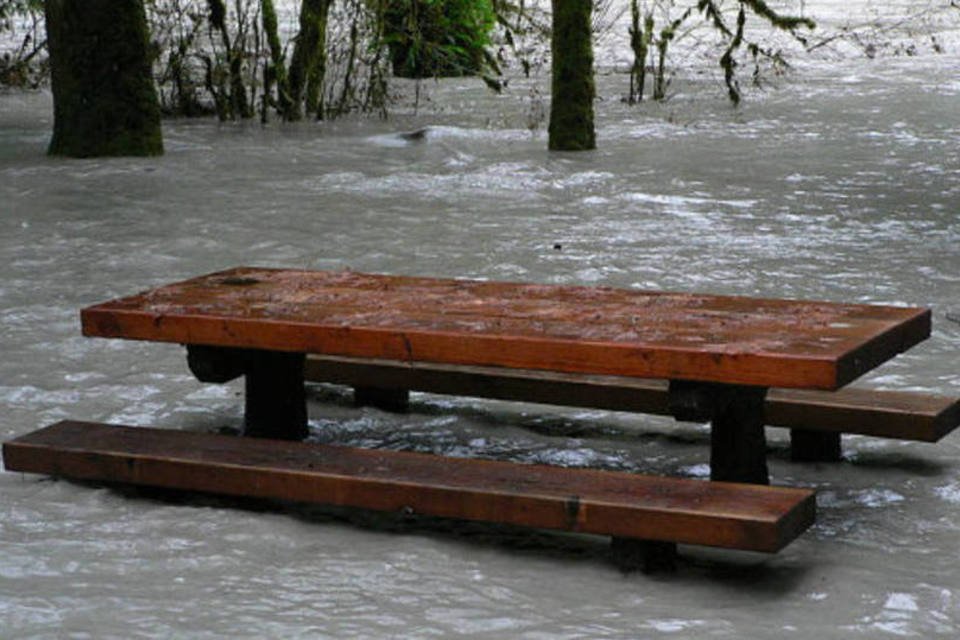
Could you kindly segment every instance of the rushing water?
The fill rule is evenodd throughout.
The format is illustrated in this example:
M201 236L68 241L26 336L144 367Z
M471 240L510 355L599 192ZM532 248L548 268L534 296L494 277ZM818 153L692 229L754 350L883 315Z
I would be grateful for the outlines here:
M960 309L960 92L953 55L848 60L844 65L811 64L732 110L714 78L675 83L671 102L631 108L618 102L625 77L601 77L598 152L549 155L542 130L528 132L525 86L497 99L468 81L431 87L432 108L384 122L354 121L294 126L219 125L211 121L164 123L167 155L156 159L64 161L43 155L52 125L48 95L0 95L0 437L8 439L63 417L207 431L240 423L240 387L201 385L186 370L181 348L81 338L78 308L167 281L241 264L572 283L931 306L934 336L857 384L958 395L960 326L946 318ZM775 557L685 548L678 574L653 577L618 572L600 539L434 522L412 523L363 513L285 506L262 510L212 498L167 502L111 488L0 473L0 637L333 637L619 638L652 637L809 638L960 635L960 440L956 434L935 445L846 437L841 465L789 463L784 432L769 431L773 483L818 489L818 525ZM450 454L703 477L707 458L707 428L653 417L418 395L408 416L354 409L342 389L320 387L310 392L314 440ZM430 125L425 142L405 143L394 132Z

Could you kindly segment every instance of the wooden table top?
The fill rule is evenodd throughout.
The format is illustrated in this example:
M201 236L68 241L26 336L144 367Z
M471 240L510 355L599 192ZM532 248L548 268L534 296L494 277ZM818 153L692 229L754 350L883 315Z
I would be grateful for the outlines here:
M81 310L83 335L90 336L391 359L657 378L682 379L765 386L836 389L930 336L930 309L662 292L608 288L476 281L364 274L348 271L331 272L241 267L172 284Z

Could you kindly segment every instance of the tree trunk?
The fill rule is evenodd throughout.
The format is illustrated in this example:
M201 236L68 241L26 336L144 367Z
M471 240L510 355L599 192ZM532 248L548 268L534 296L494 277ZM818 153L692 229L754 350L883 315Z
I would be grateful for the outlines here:
M587 150L596 148L593 103L595 93L593 74L593 56L591 38L591 20L592 0L552 0L553 24L551 43L552 55L552 96L549 129L549 150Z
M284 116L286 120L294 121L302 119L303 113L304 91L309 81L319 92L318 84L323 80L316 76L318 63L325 65L326 32L328 11L331 4L330 0L302 0L300 16L300 28L290 63L288 74L288 80L290 103Z
M290 107L286 69L283 50L279 37L277 16L273 0L261 0L262 23L270 52L270 61L264 65L264 104L261 118L266 121L267 107L271 100L272 87L275 83L277 90L277 96L275 105L281 114L286 114Z
M148 53L149 37L142 0L45 0L45 9L54 103L54 131L48 152L52 154L76 157L161 155L163 151L159 106Z
M208 0L210 24L220 35L223 43L229 78L229 89L224 97L226 101L225 108L219 109L220 120L224 120L225 115L233 119L247 118L253 115L247 98L243 75L244 40L242 32L238 33L236 40L232 41L227 23L227 8L223 0Z
M324 120L323 84L325 77L327 64L326 45L326 30L330 4L328 0L325 4L327 8L321 19L318 29L318 39L315 52L316 57L308 74L308 80L305 101L305 109L307 113L315 115L318 120Z

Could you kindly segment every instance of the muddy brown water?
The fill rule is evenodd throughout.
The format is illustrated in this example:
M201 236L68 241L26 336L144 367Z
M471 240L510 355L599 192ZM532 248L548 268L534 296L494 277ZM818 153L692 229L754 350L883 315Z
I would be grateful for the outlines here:
M524 90L496 99L468 82L444 83L431 89L436 107L389 120L291 126L221 125L211 121L166 121L167 155L154 159L68 161L44 157L51 124L49 95L0 95L0 435L4 440L64 417L205 431L240 425L241 387L199 384L189 375L180 347L81 338L78 308L167 281L241 264L482 278L929 306L935 315L933 337L855 384L960 395L960 325L945 316L960 311L960 96L954 55L809 65L732 111L714 80L680 81L669 103L630 108L617 102L623 76L601 77L598 151L576 155L546 153L544 132L526 130ZM823 638L960 636L960 435L934 445L846 437L841 465L789 463L785 432L769 431L773 483L817 488L820 518L814 528L775 557L682 548L684 560L674 576L621 575L600 539L433 521L416 522L358 512L153 494L0 472L0 637L634 638L638 637ZM352 408L346 391L318 386L310 391L311 431L317 441L510 460L705 477L707 428L654 417L419 395L406 416ZM412 143L394 134L424 128L425 139Z

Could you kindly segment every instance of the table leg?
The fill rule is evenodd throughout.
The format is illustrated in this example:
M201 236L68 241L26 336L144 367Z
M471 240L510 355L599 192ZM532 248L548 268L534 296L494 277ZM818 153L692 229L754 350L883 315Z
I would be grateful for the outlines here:
M246 373L244 435L289 440L303 440L308 434L306 402L303 376L305 359L305 354L284 352L252 351Z
M354 394L354 401L357 406L371 406L385 411L397 413L404 413L408 410L409 402L409 391L405 389L396 389L366 386L355 386L353 390Z
M791 443L791 457L792 461L811 462L836 462L842 460L841 433L808 430L802 429L790 429Z
M769 484L769 477L766 459L766 447L764 417L764 405L767 388L761 387L694 382L674 380L670 382L670 399L671 411L676 419L692 421L709 420L711 424L711 480Z
M223 383L245 374L245 415L243 432L245 436L293 440L303 440L308 434L304 373L305 353L281 352L188 345L188 365L196 377L203 382Z
M678 556L676 543L670 542L635 539L631 538L613 537L611 541L611 550L612 558L622 572L627 573L640 569L645 573L659 573L675 571Z

